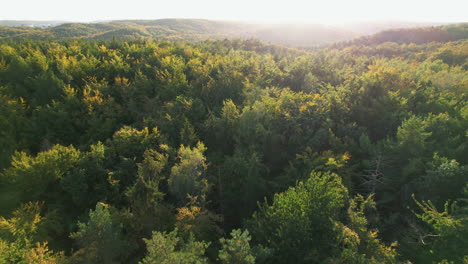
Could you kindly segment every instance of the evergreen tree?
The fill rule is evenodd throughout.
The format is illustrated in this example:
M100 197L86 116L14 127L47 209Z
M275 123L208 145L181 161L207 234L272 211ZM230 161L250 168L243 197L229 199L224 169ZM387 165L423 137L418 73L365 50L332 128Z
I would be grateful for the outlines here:
M75 252L71 259L72 263L106 263L104 264L118 263L122 262L129 255L130 251L128 243L122 238L122 226L114 222L113 222L108 205L102 203L98 203L95 210L90 210L89 215L89 219L86 223L78 222L78 231L70 234L70 238L74 239L79 248L79 250Z
M220 240L222 247L219 253L219 259L221 263L228 264L255 264L255 258L252 254L250 245L249 243L251 239L247 230L243 231L238 229L232 231L230 239L221 238Z
M206 249L209 245L209 243L203 242L198 242L194 240L193 236L191 236L186 240L179 239L177 228L173 232L167 233L153 232L152 238L144 240L147 246L147 254L140 263L143 264L201 264L208 263L207 259L204 255Z

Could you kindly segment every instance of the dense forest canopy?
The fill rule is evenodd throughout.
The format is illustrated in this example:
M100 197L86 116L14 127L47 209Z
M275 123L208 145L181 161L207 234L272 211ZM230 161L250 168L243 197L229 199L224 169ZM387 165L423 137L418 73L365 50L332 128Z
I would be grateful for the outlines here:
M424 37L414 43L405 32L400 39L390 42L378 34L374 42L368 38L312 50L303 50L267 44L256 40L212 40L197 42L173 42L141 38L122 40L108 36L110 40L68 39L68 37L97 35L104 31L134 32L132 28L119 28L118 22L91 28L77 24L68 24L48 30L17 28L2 29L0 47L0 263L443 263L468 263L468 40L461 36L436 41L425 33L449 29L420 29ZM61 34L59 40L39 41L11 38L8 31L43 40L43 34ZM466 32L466 25L460 25L457 32Z

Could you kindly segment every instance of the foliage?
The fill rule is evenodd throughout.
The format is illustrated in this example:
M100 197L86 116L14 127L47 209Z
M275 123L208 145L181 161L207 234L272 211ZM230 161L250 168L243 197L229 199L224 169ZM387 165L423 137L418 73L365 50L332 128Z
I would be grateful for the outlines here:
M275 254L271 261L282 263L288 260L298 263L303 263L309 261L316 262L330 257L335 247L335 234L333 228L334 221L338 219L339 211L344 205L348 193L345 187L341 184L341 180L338 175L327 173L317 173L313 172L308 180L304 182L300 182L295 186L280 194L276 194L271 205L265 204L261 206L259 212L254 215L249 227L254 238L261 244L274 249Z
M26 255L26 259L27 263L42 264L56 264L63 263L64 259L63 253L61 253L57 254L47 248L47 242L43 242L45 243L36 243L36 247L31 249Z
M122 227L117 224L113 223L108 206L109 205L97 203L95 211L90 210L89 215L89 219L87 223L78 222L78 231L70 234L70 237L75 240L80 249L72 256L72 262L79 263L115 263L124 258L128 253L129 255L127 242L123 240L121 232Z
M80 152L71 146L69 147L54 145L50 150L41 152L35 157L30 156L23 152L17 152L12 156L11 167L4 170L0 177L1 178L0 187L3 191L2 198L2 210L7 210L15 206L20 202L33 201L44 197L45 192L52 184L56 182L72 167L76 164L80 157Z
M192 148L181 145L178 152L178 156L179 162L172 167L170 177L168 181L170 192L180 201L187 201L188 196L200 196L201 201L204 202L206 193L208 190L208 183L204 174L207 166L205 161L206 159L202 154L207 150L203 143L199 142L196 147Z
M66 24L43 30L32 28L11 28L2 37L21 40L0 40L0 263L50 262L65 263L159 263L165 261L172 263L328 263L438 263L463 262L466 258L466 192L468 161L468 97L466 24L380 33L370 38L313 49L295 49L268 44L255 40L230 39L195 42L150 40L154 36L172 39L198 39L224 29L219 24L198 20L163 20L81 24ZM51 37L67 40L36 40ZM421 202L413 202L412 194Z
M47 217L41 216L41 204L30 202L22 205L14 211L11 218L7 219L0 217L0 263L59 263L63 258L63 252L56 253L49 251L47 247L48 231L48 221Z
M249 242L251 238L248 231L246 230L243 231L239 229L231 231L231 239L220 238L222 248L219 252L219 258L221 263L230 264L251 264L255 263L255 258L252 254Z
M218 224L222 221L222 217L209 211L201 206L197 198L199 197L191 197L192 200L185 206L177 209L176 222L175 224L182 234L188 234L192 235L199 240L212 241L221 235L223 231L219 228Z
M190 236L186 241L182 240L178 237L178 231L176 228L173 232L167 233L153 232L152 239L145 239L148 253L147 254L140 263L143 264L154 264L158 263L167 264L180 264L184 263L191 264L199 264L208 263L206 258L203 256L206 249L209 245L209 243L203 242L198 242L194 240L193 236Z
M438 262L449 261L459 263L466 261L468 254L466 249L468 245L466 238L468 233L467 224L466 200L468 187L465 187L465 193L463 198L459 200L460 204L447 202L445 203L443 211L438 210L431 201L424 201L420 202L415 199L414 200L422 212L415 215L429 227L418 234L418 241L421 245L418 257L417 255L415 261Z

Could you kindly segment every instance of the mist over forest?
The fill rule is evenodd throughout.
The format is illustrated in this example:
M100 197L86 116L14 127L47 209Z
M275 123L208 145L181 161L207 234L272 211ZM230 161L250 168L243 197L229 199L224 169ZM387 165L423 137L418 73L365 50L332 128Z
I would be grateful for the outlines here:
M90 23L73 23L62 21L0 21L0 40L61 40L76 39L109 40L115 38L121 40L154 39L176 41L195 41L233 39L256 39L268 43L300 48L310 48L343 41L350 41L359 37L368 37L380 32L383 38L387 37L386 41L397 41L398 35L403 35L402 30L409 34L420 33L428 30L437 32L430 32L429 39L421 40L428 43L435 34L443 34L447 33L443 41L453 41L466 37L466 25L461 24L437 23L422 23L395 21L368 23L350 23L342 25L330 25L314 23L265 23L220 21L201 19L159 19L157 20L126 20ZM392 31L396 31L395 36L390 36ZM432 41L441 41L441 39L435 39Z

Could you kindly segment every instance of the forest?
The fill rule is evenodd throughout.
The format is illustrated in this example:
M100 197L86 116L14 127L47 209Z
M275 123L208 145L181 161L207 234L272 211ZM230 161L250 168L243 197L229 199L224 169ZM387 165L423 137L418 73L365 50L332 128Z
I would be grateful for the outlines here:
M422 44L433 41L438 42L445 42L461 40L468 38L468 23L442 25L430 27L407 27L413 25L402 23L393 27L389 24L370 23L366 25L352 24L345 26L336 26L317 24L270 24L246 22L221 21L201 19L158 19L156 20L122 20L94 23L69 23L54 21L47 21L53 25L45 28L35 26L35 24L41 25L39 21L10 21L0 20L0 41L49 40L64 40L77 39L100 40L131 40L154 39L162 40L200 42L208 39L215 40L234 39L238 38L245 39L257 39L271 44L282 45L299 48L308 48L334 44L339 46L363 44L381 44L385 42L410 43Z
M267 24L248 22L220 21L201 19L158 19L156 20L121 20L105 22L87 23L61 23L51 27L43 28L31 26L9 26L12 22L0 20L0 40L22 40L26 39L39 40L89 39L94 40L111 40L115 38L122 40L154 39L176 41L203 41L209 39L222 40L226 38L242 38L247 39L252 38L277 44L307 47L338 41L350 40L359 35L343 28L329 26L318 24ZM25 23L28 21L19 21Z
M0 42L0 264L13 263L63 264L88 263L194 264L211 263L237 264L268 263L356 263L468 263L468 43L465 24L448 35L439 29L422 29L417 41L403 29L394 42L377 35L313 49L300 49L270 44L256 40L226 39L193 42L158 40L148 38L95 40L74 38L40 40L6 39Z

